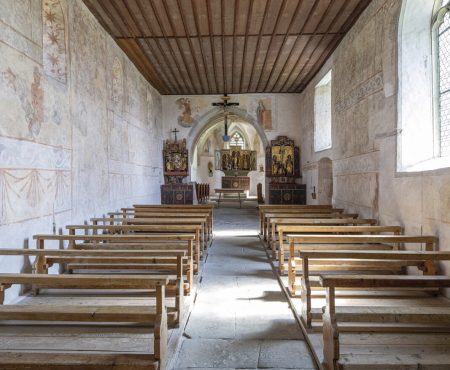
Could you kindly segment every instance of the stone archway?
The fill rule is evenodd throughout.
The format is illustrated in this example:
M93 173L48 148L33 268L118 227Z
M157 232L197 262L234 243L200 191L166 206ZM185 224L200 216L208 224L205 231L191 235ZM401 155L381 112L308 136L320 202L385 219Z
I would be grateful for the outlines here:
M190 154L189 163L193 164L193 156L194 150L203 132L220 121L223 121L223 111L217 108L213 108L201 116L193 126L189 132L187 138L187 146L189 149L189 156ZM257 123L256 118L248 114L246 110L234 107L231 107L227 109L231 114L237 116L245 122L253 126L257 132L260 138L264 148L270 143L262 127Z
M221 187L221 178L225 174L221 171L214 170L211 179L206 179L204 170L205 166L203 162L205 159L202 155L202 164L200 167L200 156L199 147L201 147L206 135L209 135L212 130L217 130L217 127L223 126L224 118L222 109L213 108L201 116L194 124L187 135L186 142L189 152L189 161L191 177L191 181L196 181L207 182L211 185L211 189ZM241 128L238 130L243 132L246 142L250 143L248 129L243 129L243 126L251 127L252 137L259 137L259 149L254 148L258 153L258 167L256 171L250 171L248 175L250 178L250 196L256 195L256 188L258 183L262 183L264 191L267 188L266 183L265 172L259 172L259 165L264 164L265 160L265 149L269 143L265 132L257 122L255 117L248 114L246 110L235 108L229 108L231 119L234 123L229 125L229 134L233 133L236 127ZM236 123L237 126L233 128ZM216 138L216 145L218 144Z
M332 162L330 158L326 157L320 159L318 163L318 204L323 205L332 205L333 189L333 173Z

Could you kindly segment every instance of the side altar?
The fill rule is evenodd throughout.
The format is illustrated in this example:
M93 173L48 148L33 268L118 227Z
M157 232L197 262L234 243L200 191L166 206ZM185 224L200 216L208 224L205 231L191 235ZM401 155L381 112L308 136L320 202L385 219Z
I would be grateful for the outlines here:
M192 184L182 183L189 174L188 167L188 152L185 139L178 141L176 135L178 131L176 129L172 131L174 133L175 137L174 141L169 139L164 142L163 151L164 179L165 184L161 186L161 204L194 204L194 185Z
M294 141L284 136L279 136L276 140L272 140L266 149L266 177L270 178L269 189L269 204L306 204L306 185L296 183L296 179L301 177L300 172L300 157L299 148L294 145Z

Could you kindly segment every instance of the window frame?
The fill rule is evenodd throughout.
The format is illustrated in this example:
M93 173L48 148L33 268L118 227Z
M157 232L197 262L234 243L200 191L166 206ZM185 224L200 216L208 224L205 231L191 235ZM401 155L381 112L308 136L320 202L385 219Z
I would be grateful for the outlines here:
M433 74L433 129L434 135L433 148L434 158L439 158L448 157L450 155L442 156L441 145L442 142L441 137L441 130L442 126L441 117L441 97L442 95L440 89L440 45L439 40L440 38L439 29L443 22L446 14L450 12L450 2L446 4L437 6L433 14L431 29L432 43ZM450 32L449 30L445 32Z

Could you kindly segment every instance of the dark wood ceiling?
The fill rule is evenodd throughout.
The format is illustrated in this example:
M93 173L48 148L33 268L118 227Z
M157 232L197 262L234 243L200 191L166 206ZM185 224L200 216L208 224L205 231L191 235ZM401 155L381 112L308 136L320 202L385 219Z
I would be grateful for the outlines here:
M257 93L301 92L318 71L371 0L84 0L86 5L148 80L161 94L186 94Z

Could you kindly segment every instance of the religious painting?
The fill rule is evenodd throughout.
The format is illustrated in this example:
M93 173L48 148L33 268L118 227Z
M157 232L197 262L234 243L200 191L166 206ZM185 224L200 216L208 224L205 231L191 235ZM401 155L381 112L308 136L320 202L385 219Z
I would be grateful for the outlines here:
M226 171L253 171L257 169L256 156L256 151L243 150L239 147L232 147L228 149L221 150L221 170Z
M299 149L295 146L293 141L284 136L279 136L276 140L272 140L270 145L266 148L266 175L269 177L299 177Z
M272 98L268 97L264 98L257 99L256 116L258 124L265 130L272 130L273 128L272 111Z
M194 107L193 107L190 98L186 98L182 97L184 98L178 98L175 102L180 112L180 114L178 117L178 123L183 127L191 127L196 121L195 117L193 115Z

